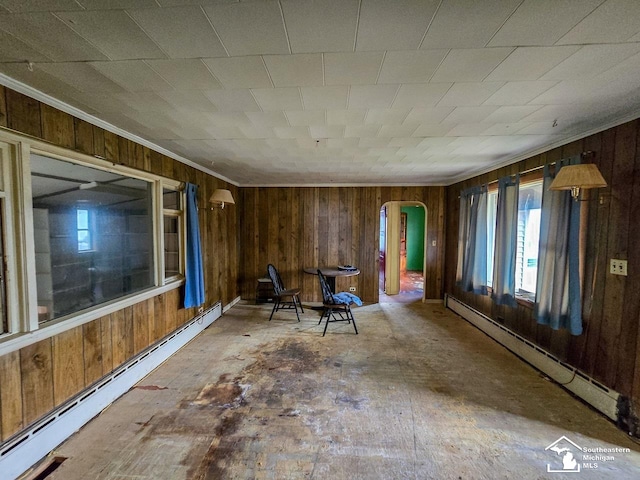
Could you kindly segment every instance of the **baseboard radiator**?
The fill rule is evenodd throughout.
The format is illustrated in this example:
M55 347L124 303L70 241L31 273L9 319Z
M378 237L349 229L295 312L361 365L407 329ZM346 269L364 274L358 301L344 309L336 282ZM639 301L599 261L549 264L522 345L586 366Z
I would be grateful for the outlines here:
M618 405L620 394L596 381L528 340L506 328L502 325L467 305L454 297L445 295L445 306L453 311L478 328L521 358L554 380L614 421L618 422Z
M221 304L217 303L197 316L175 331L148 348L29 427L0 445L0 477L4 480L14 479L21 475L123 394L221 316L222 310Z

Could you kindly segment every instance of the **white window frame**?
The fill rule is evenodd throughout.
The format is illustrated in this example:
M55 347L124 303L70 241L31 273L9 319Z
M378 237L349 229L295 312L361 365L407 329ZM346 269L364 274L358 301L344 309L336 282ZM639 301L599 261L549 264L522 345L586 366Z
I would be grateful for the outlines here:
M164 242L164 217L167 216L173 217L178 219L179 227L179 273L172 276L163 278L165 283L173 281L177 279L184 279L185 267L186 262L185 258L186 232L186 217L185 213L186 199L186 195L185 191L170 185L165 182L161 182L159 197L162 209L161 220L162 243L163 247L158 258L158 262L161 266L164 277L165 271ZM176 191L179 195L180 209L168 209L164 208L163 201L164 190L171 190Z
M3 185L0 185L0 195L2 199L5 254L7 265L6 291L8 332L0 333L0 356L45 339L176 288L184 282L184 277L180 275L164 279L164 244L162 194L163 189L182 190L181 182L113 163L101 158L95 157L8 132L1 131L0 136L0 171ZM34 259L35 254L30 165L31 153L90 167L149 182L152 184L152 220L154 235L153 255L155 260L153 285L146 289L38 325L36 272ZM184 257L184 241L180 246L181 257ZM182 233L186 232L183 213Z

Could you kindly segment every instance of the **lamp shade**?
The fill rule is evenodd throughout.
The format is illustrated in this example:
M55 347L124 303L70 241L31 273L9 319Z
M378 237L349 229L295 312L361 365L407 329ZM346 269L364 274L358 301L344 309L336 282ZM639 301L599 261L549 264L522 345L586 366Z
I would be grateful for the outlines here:
M562 167L549 186L549 190L571 190L571 196L577 200L580 195L580 188L597 188L606 187L607 185L597 165L593 163L582 163L578 165L569 165Z
M561 168L549 188L551 190L571 190L575 188L581 188L585 189L606 187L607 185L596 164L579 164L577 165L571 165Z
M223 209L225 204L236 204L230 191L226 189L215 189L208 202L215 204L221 204Z

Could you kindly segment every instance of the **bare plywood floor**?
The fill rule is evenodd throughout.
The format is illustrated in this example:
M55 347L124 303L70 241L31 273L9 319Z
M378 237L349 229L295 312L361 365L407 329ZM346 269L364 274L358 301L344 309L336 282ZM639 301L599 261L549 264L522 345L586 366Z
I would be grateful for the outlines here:
M332 324L323 339L316 312L307 310L300 324L290 312L278 312L269 323L270 306L237 305L54 452L69 457L49 478L58 479L441 479L640 478L640 447L608 421L442 306L416 303L368 305L355 310L360 334L356 336L349 324ZM631 453L615 454L613 461L599 462L597 470L583 468L579 475L547 473L547 466L563 468L558 454L544 449L564 434L579 446L631 448Z

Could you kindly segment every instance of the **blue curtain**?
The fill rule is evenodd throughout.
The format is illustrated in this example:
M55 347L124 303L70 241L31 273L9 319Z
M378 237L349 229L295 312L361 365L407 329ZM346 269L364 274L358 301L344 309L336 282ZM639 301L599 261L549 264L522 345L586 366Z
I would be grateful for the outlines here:
M495 237L495 244L492 297L496 304L505 305L515 307L517 304L515 294L515 282L518 212L519 180L519 175L501 178L498 183L498 190Z
M487 189L486 184L466 190L461 193L458 268L458 282L465 291L472 291L479 294L487 294L487 258L486 254L487 246Z
M197 200L197 185L187 183L185 187L186 197L186 221L187 225L186 236L186 260L185 283L184 308L187 308L199 306L203 304L205 300L204 281L198 213Z
M538 323L548 325L554 329L567 328L573 336L582 334L581 283L579 273L579 250L580 202L573 200L569 191L550 191L549 187L555 176L546 165L544 171L543 195L542 202L535 313ZM556 163L556 173L564 166L580 163L580 155Z

